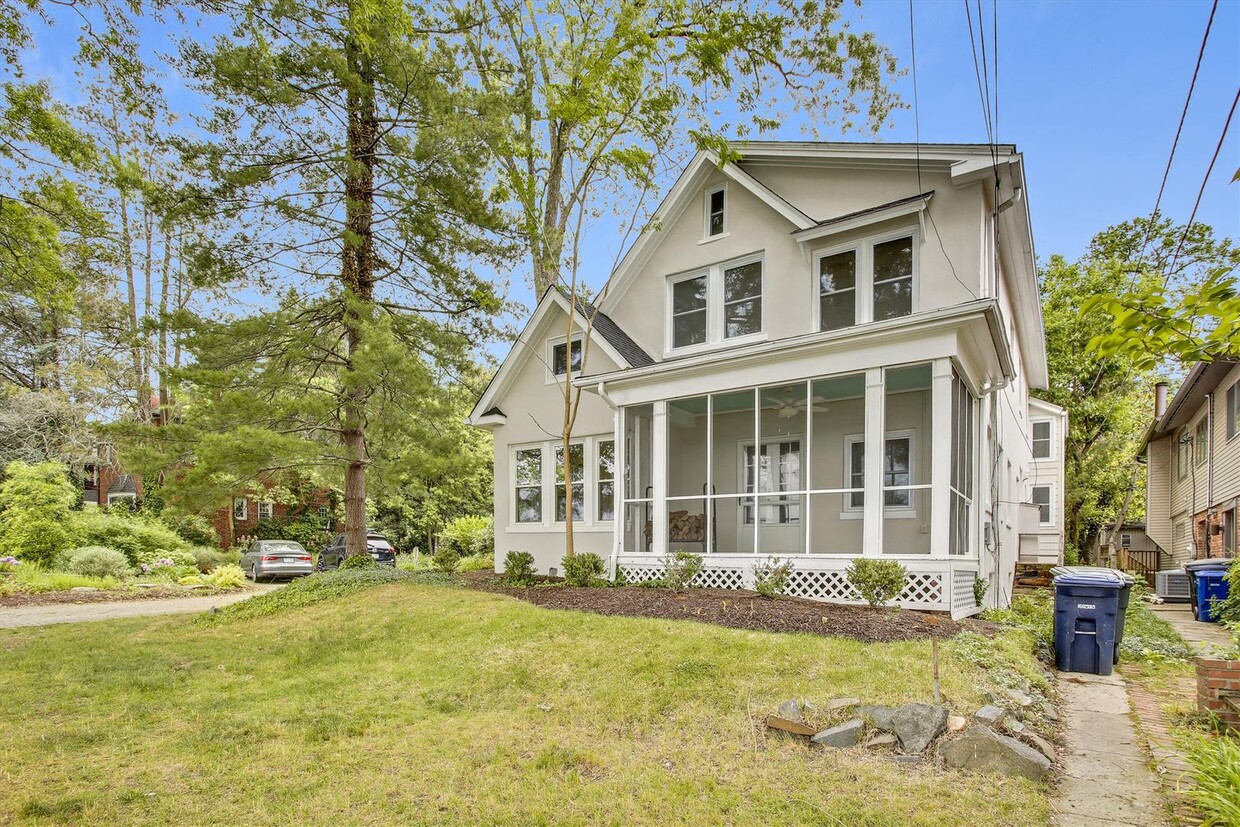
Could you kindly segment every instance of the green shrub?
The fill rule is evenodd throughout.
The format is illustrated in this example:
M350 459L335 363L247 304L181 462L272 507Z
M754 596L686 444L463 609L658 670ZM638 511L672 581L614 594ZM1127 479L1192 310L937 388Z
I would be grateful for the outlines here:
M55 462L32 464L15 460L6 466L4 483L0 485L0 534L4 539L6 551L24 560L49 564L57 552L73 544L69 523L72 507L78 499L77 489L69 480L66 466Z
M203 581L216 588L233 590L244 588L246 580L243 570L234 563L220 564L207 574L202 576Z
M240 557L240 552L234 549L230 550L225 550L207 546L195 546L190 551L200 572L208 573L221 566L238 564Z
M973 587L973 592L975 600L975 605L979 608L983 606L984 599L989 587L989 582L979 574L975 576Z
M272 616L335 598L360 592L373 587L399 582L406 582L430 585L451 585L456 582L453 578L434 572L408 572L386 567L357 569L340 569L315 574L295 580L285 587L232 604L213 613L201 615L195 622L209 624Z
M193 565L195 560L189 551L190 545L174 531L159 520L138 515L127 515L94 509L72 513L71 528L80 545L98 545L113 548L124 553L134 567L149 564L164 558L174 559L178 564Z
M0 596L16 592L27 593L42 593L68 590L77 587L108 589L116 588L121 584L114 577L98 577L83 575L62 571L53 571L36 562L27 562L16 568L14 576L0 578Z
M1199 737L1189 744L1187 758L1193 769L1196 785L1188 789L1188 794L1206 818L1202 823L1204 827L1240 825L1240 739L1229 736Z
M855 558L846 571L847 578L853 587L872 607L884 604L895 598L904 590L907 571L898 561L863 558Z
M347 555L338 568L348 570L355 569L364 569L377 568L379 563L369 554L360 554L358 555Z
M703 558L701 554L679 550L664 558L664 567L665 571L662 580L666 587L676 590L689 588L703 567Z
M69 572L90 577L111 577L122 581L131 574L131 567L127 557L117 550L100 546L88 546L71 550L65 554L66 568Z
M784 561L777 557L770 557L765 560L754 564L753 569L755 581L755 592L764 597L773 597L782 594L794 569L794 564L792 560Z
M1081 557L1079 551L1075 547L1069 546L1065 548L1064 559L1064 565L1069 566L1075 566L1080 564Z
M439 534L439 549L448 548L453 550L461 557L494 554L494 531L492 516L464 516L451 520Z
M483 570L494 570L494 554L486 554L474 555L463 558L460 562L458 570L464 572Z
M451 573L456 571L460 562L460 556L454 548L448 546L444 546L437 550L432 559L435 570L445 573Z
M565 581L572 586L586 587L591 585L598 579L602 577L605 571L604 561L598 554L590 553L581 553L564 557L562 563Z
M330 537L330 526L328 522L310 514L301 514L296 519L288 520L277 518L263 518L257 521L253 533L257 539L277 539L297 542L307 549L314 550L326 544Z
M523 551L509 551L506 555L504 563L503 582L513 586L529 586L535 582L534 558L531 553Z
M160 516L161 520L179 536L188 543L198 547L217 547L220 542L220 537L211 522L205 517L195 514L188 514L170 515L165 513Z

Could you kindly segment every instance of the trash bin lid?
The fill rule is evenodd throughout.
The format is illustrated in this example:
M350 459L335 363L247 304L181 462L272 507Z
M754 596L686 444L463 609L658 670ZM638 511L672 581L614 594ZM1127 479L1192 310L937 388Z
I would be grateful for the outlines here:
M1117 580L1123 585L1131 585L1135 582L1135 578L1123 571L1116 569L1104 567L1084 566L1057 566L1049 570L1053 578L1069 575L1105 580Z
M1213 570L1226 570L1234 562L1236 558L1206 558L1187 562L1182 566L1186 572L1197 572Z
M1064 586L1091 586L1097 588L1110 588L1118 591L1128 584L1107 570L1101 570L1089 573L1075 572L1068 572L1054 577L1052 582L1055 587Z
M1221 569L1209 569L1211 570L1199 571L1197 577L1208 582L1222 582L1226 576L1226 572Z

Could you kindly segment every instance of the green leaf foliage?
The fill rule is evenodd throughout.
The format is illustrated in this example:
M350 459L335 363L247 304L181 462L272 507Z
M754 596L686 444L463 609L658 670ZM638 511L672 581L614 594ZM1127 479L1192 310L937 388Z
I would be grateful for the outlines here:
M0 534L7 554L25 560L41 563L50 563L57 552L71 545L70 510L77 500L77 491L69 479L66 467L60 463L50 462L35 464L17 461L6 466L4 481L0 485Z

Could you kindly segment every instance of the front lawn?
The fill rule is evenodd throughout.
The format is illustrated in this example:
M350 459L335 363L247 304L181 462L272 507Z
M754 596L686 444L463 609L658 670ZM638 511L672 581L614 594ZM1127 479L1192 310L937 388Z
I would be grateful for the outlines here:
M180 617L105 622L0 632L4 710L0 717L0 823L133 824L613 824L1036 825L1048 822L1046 790L1033 783L900 765L888 758L855 750L812 752L802 742L769 735L755 722L789 696L822 702L845 695L888 704L931 699L930 642L867 644L835 638L726 629L692 622L602 616L544 609L504 596L442 586L399 582L279 614L207 624ZM982 705L988 678L982 669L952 658L947 644L942 669L943 693L955 713Z

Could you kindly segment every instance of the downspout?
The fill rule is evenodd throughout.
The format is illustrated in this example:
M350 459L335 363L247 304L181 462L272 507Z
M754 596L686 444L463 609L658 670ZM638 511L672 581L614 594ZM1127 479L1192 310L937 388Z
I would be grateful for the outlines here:
M1001 556L1000 521L1000 513L1003 506L1000 487L992 505L992 511L990 536L991 542L989 548L983 535L983 547L992 557L992 566L988 578L989 584L988 593L993 595L996 608L1003 606L1002 584L999 577L999 567ZM989 404L995 412L994 420L995 426L994 438L997 442L1000 438L999 415L1000 409L997 393L1009 387L1014 379L1005 376L1002 382L983 386L981 395L990 397ZM995 490L995 481L1001 470L997 461L991 470L990 487ZM995 446L990 446L992 455L996 457ZM1011 593L1007 597L1010 606ZM979 554L979 566L981 561Z
M620 545L617 532L621 530L625 516L623 511L624 501L623 491L625 482L624 475L625 470L622 449L622 440L616 439L614 443L617 463L621 470L619 481L613 481L613 507L616 513L613 520L612 552L609 556L607 576L608 580L614 583L617 568ZM613 419L620 409L606 391L604 382L600 381L596 387L597 394L613 412Z

